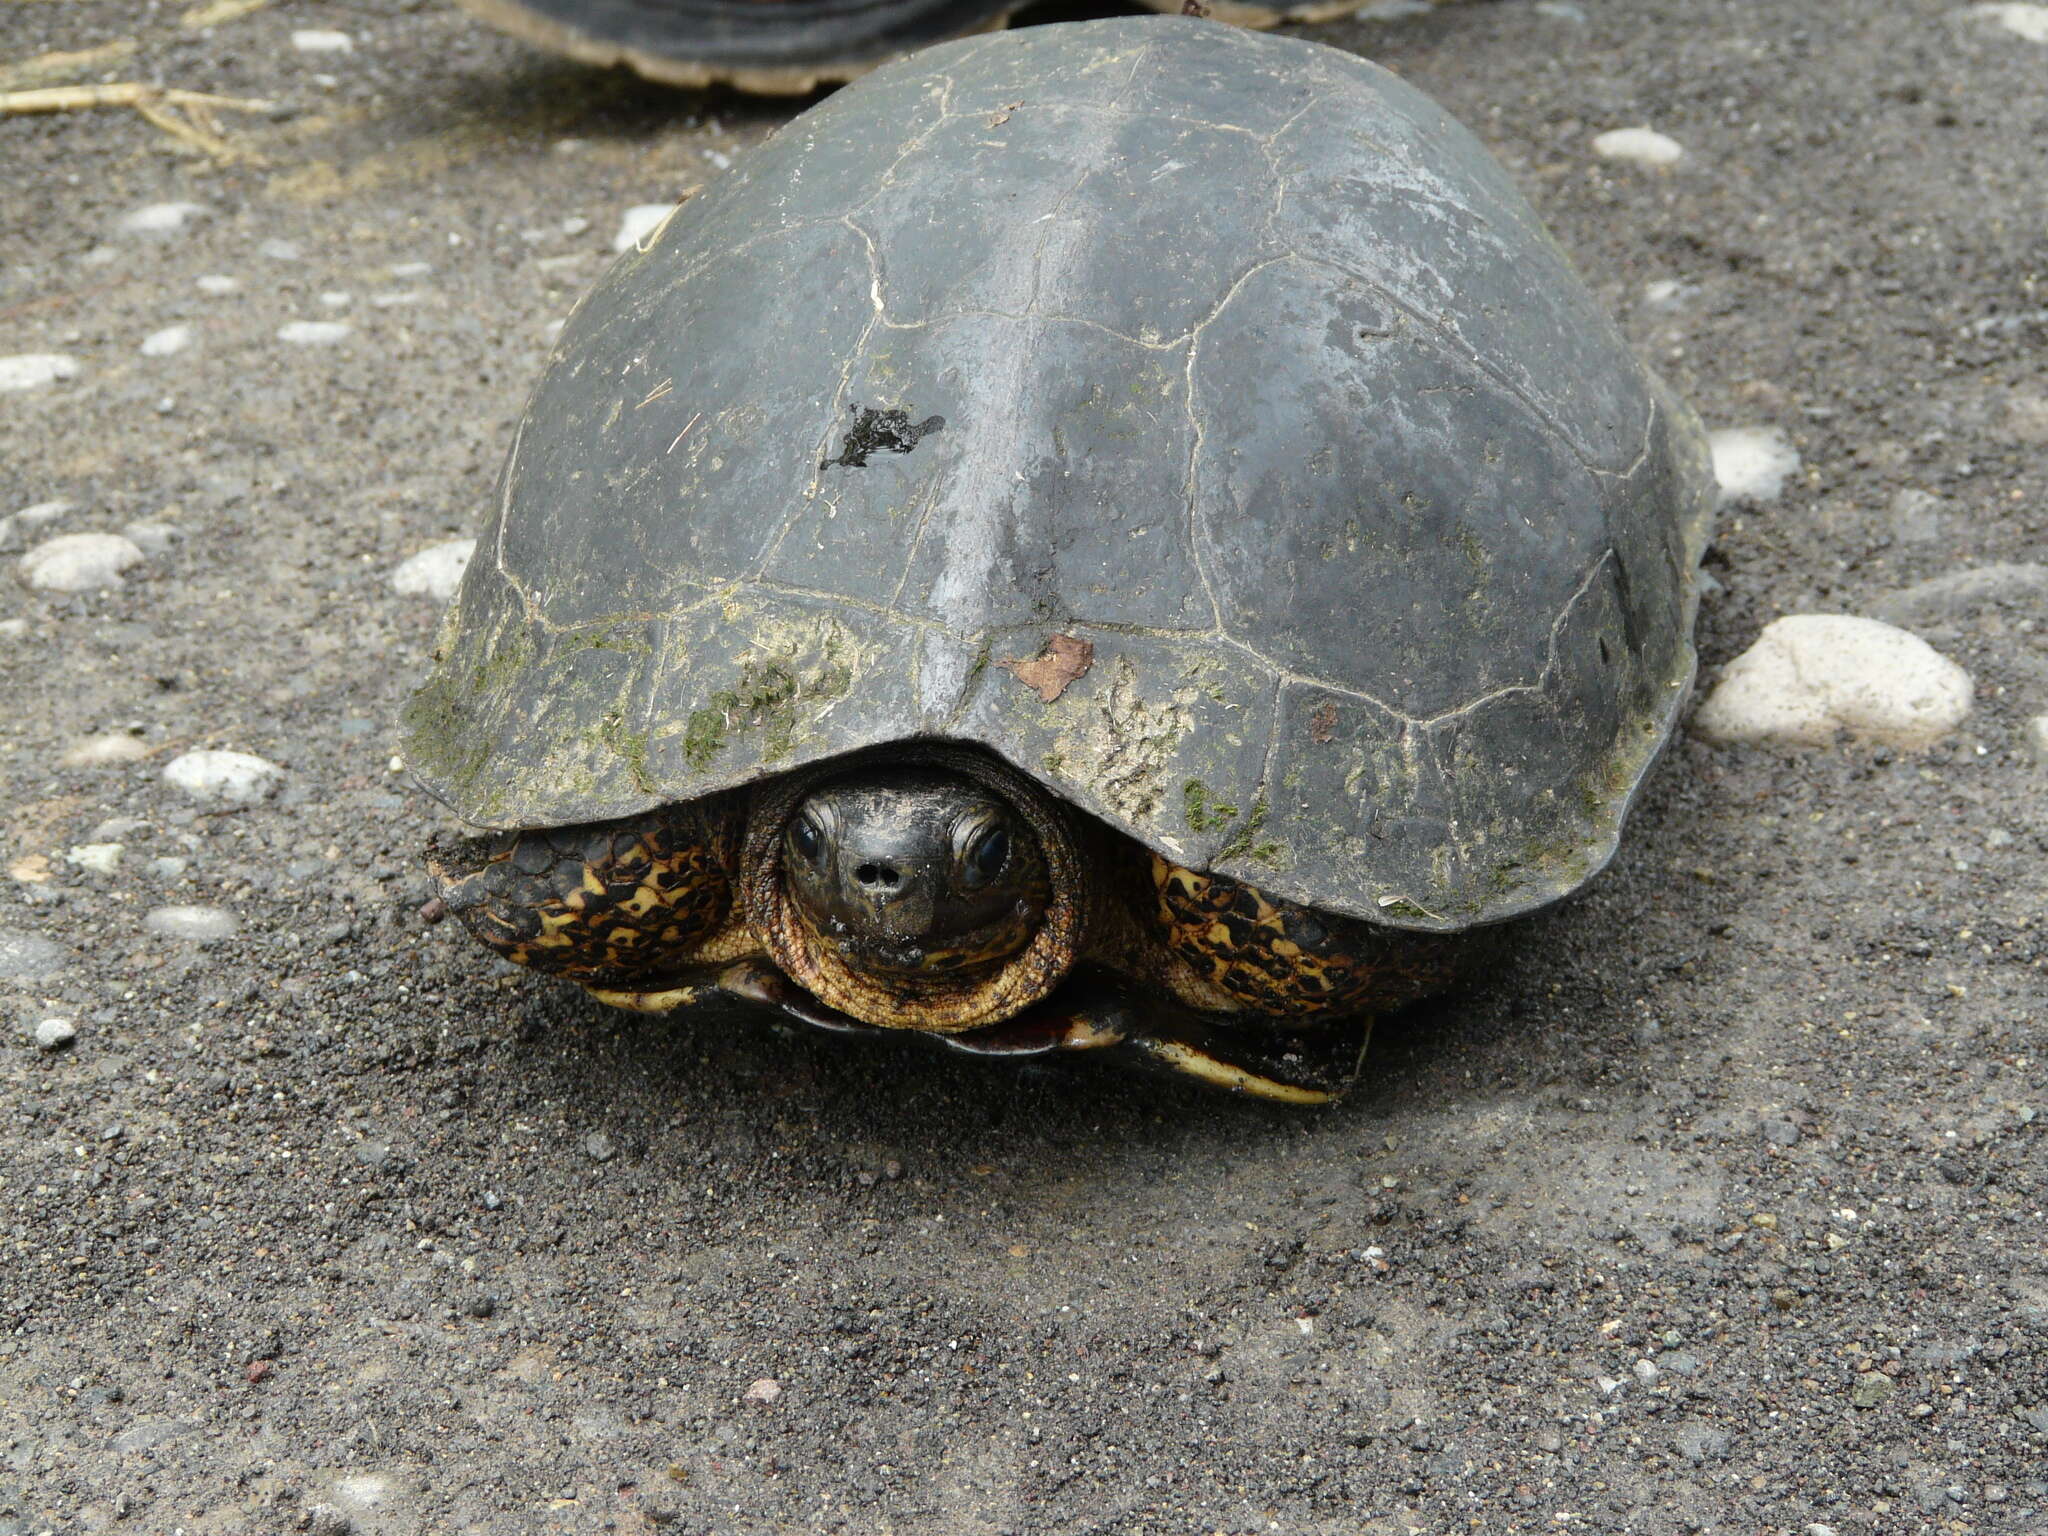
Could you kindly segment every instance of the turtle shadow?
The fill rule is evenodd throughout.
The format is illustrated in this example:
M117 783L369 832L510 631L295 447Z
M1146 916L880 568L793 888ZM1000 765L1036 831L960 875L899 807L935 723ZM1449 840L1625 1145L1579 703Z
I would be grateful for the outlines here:
M968 1058L921 1038L842 1037L793 1023L747 1005L717 1000L666 1015L642 1016L607 1008L563 985L543 985L525 995L517 1047L523 1096L545 1101L576 1123L623 1126L623 1139L650 1147L755 1144L774 1138L814 1149L883 1148L907 1163L995 1161L1044 1170L1067 1165L1081 1147L1090 1161L1243 1148L1262 1143L1327 1138L1333 1153L1372 1138L1374 1124L1418 1098L1443 1103L1484 1084L1528 1075L1531 1052L1548 1057L1561 1049L1558 1031L1544 1027L1519 955L1558 948L1541 918L1517 925L1491 947L1487 977L1378 1020L1356 1085L1340 1103L1315 1109L1284 1106L1217 1091L1189 1077L1122 1067L1084 1055L1026 1063Z
M661 84L643 78L622 67L600 67L531 50L488 73L467 73L448 82L426 109L453 122L495 121L509 132L638 144L680 128L715 127L746 137L776 127L837 89L828 85L806 95L774 96L750 95L722 85L694 88Z

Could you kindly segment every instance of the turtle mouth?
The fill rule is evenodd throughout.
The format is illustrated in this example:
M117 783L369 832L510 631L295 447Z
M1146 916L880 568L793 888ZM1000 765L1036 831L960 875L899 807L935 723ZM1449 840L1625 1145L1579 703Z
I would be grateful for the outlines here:
M887 975L910 983L921 979L957 982L986 975L1010 962L1028 947L1041 922L1038 909L1022 900L999 920L965 932L940 936L898 937L858 928L835 916L816 920L798 904L795 911L813 945L836 954L843 964L858 971Z

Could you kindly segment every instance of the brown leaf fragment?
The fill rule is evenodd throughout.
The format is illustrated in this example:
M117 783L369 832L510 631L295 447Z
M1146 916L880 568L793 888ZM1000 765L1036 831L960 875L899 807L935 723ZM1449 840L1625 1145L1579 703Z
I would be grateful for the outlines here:
M1313 742L1325 745L1334 739L1337 720L1337 711L1334 701L1327 700L1310 716L1310 735Z
M998 661L997 665L1010 672L1022 682L1036 691L1043 702L1055 702L1070 684L1086 674L1092 663L1094 648L1092 641L1055 633L1036 658Z

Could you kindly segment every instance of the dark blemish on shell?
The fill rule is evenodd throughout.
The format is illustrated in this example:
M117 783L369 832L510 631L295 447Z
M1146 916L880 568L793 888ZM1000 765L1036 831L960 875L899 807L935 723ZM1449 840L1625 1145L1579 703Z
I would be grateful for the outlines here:
M852 407L857 413L855 424L845 435L839 457L821 462L821 469L836 463L844 467L865 467L871 455L878 452L909 454L925 436L943 429L946 423L942 416L934 415L914 424L905 410Z

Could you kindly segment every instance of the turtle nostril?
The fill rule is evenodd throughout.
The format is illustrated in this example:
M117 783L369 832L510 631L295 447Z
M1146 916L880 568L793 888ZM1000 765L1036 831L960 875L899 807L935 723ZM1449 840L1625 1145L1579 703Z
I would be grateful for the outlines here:
M855 871L855 878L864 887L871 889L892 889L899 884L900 878L898 871L890 865L871 862L861 864Z

